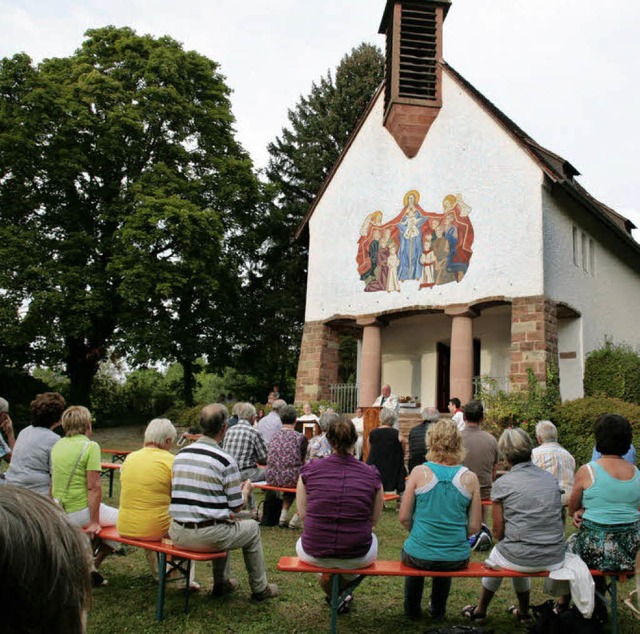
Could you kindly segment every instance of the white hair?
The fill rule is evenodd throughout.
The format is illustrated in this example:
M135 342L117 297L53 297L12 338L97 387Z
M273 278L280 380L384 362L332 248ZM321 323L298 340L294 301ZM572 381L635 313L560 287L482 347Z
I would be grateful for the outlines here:
M394 426L397 420L397 415L395 411L389 408L383 407L380 412L379 416L380 424L387 426Z
M537 423L535 430L536 436L540 441L542 443L553 442L557 442L557 428L551 421L547 420L542 420Z
M152 444L161 445L168 439L175 440L177 433L176 429L169 419L163 418L157 418L150 421L145 430L144 439L145 444L154 443Z
M239 402L234 408L234 412L238 417L240 419L250 421L251 418L257 415L256 409L251 403L245 402Z
M0 398L0 413L5 413L9 412L9 404L7 400L1 397Z

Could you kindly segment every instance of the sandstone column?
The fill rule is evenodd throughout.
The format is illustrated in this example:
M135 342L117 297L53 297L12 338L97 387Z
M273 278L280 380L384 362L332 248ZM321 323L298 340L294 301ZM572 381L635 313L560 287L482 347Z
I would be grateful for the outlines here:
M472 319L478 315L468 307L446 309L445 313L452 318L450 357L450 397L457 397L464 404L473 398L473 375L474 365L473 342L473 334Z
M363 326L360 378L360 405L365 406L371 406L380 393L381 381L381 340L380 325L375 318L370 318L357 321L358 325Z

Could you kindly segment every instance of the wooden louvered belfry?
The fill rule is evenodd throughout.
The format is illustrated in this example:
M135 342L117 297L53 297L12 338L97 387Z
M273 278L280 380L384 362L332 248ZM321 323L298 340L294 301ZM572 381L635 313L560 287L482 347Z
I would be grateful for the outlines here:
M394 137L407 156L412 157L417 153L442 104L441 80L442 40L443 22L451 3L447 0L388 0L380 27L380 32L386 34L386 57L384 125Z

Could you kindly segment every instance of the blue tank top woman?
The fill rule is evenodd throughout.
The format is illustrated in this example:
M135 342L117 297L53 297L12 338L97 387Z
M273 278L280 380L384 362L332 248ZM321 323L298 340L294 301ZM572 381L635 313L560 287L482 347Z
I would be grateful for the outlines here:
M428 467L433 475L430 480L425 469L427 484L415 490L415 507L410 534L403 547L402 556L403 563L414 568L430 570L459 570L469 565L470 549L467 533L468 512L472 497L462 484L461 479L467 468L459 465L448 466L426 461L422 468ZM424 586L424 577L405 577L405 613L409 618L416 619L421 615L421 603ZM432 578L432 589L430 611L434 619L444 616L451 585L451 577Z

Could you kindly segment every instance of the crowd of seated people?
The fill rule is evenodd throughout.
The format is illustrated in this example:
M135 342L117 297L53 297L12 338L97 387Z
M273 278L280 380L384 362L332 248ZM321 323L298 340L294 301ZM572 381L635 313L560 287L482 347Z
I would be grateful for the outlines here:
M528 433L521 428L505 429L497 442L497 452L507 469L496 479L495 455L475 473L476 459L467 464L469 442L489 444L477 431L483 417L481 404L471 401L460 411L469 416L461 433L457 423L439 417L436 408L424 408L422 425L410 438L412 468L405 482L406 445L398 431L396 411L382 408L379 428L371 431L368 460L364 463L356 451L359 434L352 421L330 409L319 415L319 433L309 440L295 428L299 417L295 408L277 400L264 437L254 405L239 402L234 409L238 419L229 432L229 414L224 404L208 404L200 414L201 437L173 455L176 429L168 419L154 419L146 427L143 447L129 454L122 467L119 509L102 504L100 446L91 440L92 416L84 406L67 406L59 393L39 394L30 405L31 424L14 439L8 432L8 405L2 398L3 424L11 461L0 488L7 500L5 512L12 512L15 499L52 498L57 504L51 529L68 524L76 559L69 564L97 586L106 583L97 569L118 544L99 541L100 528L115 525L122 536L154 541L170 537L176 545L192 550L243 551L252 599L259 602L278 596L278 586L268 582L252 483L264 479L273 486L297 490L284 494L281 526L304 526L295 549L301 559L319 567L355 570L370 565L377 558L378 544L374 529L382 514L384 490L403 492L398 521L409 531L400 556L405 565L431 571L456 571L469 565L472 537L481 529L483 498L490 497L494 546L486 559L486 567L532 573L563 568L567 551L579 556L589 568L607 571L633 570L640 545L640 471L627 460L632 447L632 427L624 417L613 413L600 417L594 424L596 458L573 473L576 461L558 443L557 430L551 421L540 421L536 428L537 449ZM403 610L410 620L422 619L425 611L433 622L445 617L452 582L450 577L433 577L429 605L423 610L424 577L406 577ZM483 622L503 578L490 576L482 579L478 601L463 608L462 615L477 624ZM240 584L231 576L231 556L213 562L212 596L219 597L235 592ZM509 610L517 622L531 622L529 577L511 578L517 600ZM83 580L69 601L83 620L87 588ZM565 545L564 508L571 516L576 530ZM36 523L48 507L37 503L25 521ZM555 605L558 612L568 609L571 597L563 594ZM605 620L607 608L597 600L594 618ZM355 574L344 574L339 584L343 589L353 582ZM330 595L329 574L319 580L324 593ZM298 523L287 520L295 499ZM604 591L602 578L596 578L596 588ZM350 595L341 607L349 608ZM63 438L54 431L61 426Z

